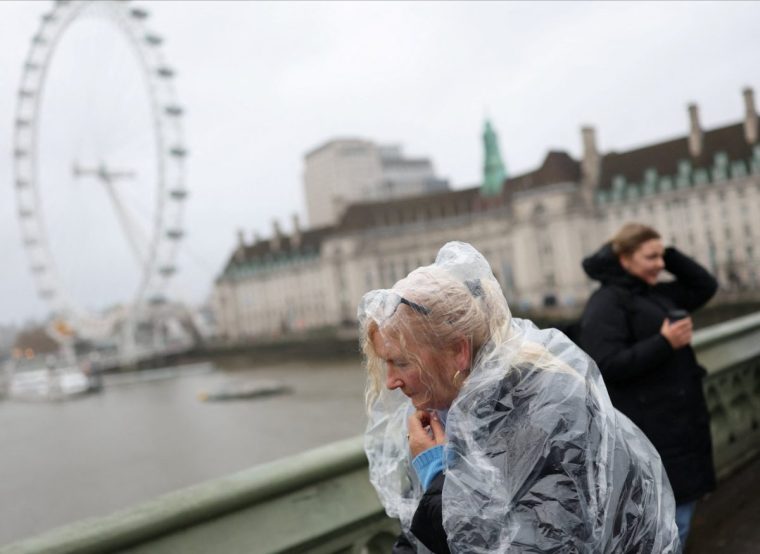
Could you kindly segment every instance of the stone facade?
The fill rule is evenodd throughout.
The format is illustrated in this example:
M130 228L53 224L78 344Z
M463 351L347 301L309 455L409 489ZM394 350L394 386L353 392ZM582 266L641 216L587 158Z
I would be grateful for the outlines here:
M760 147L751 90L744 93L748 108L743 122L703 132L699 127L697 107L690 106L691 131L681 138L625 152L601 154L596 149L594 129L582 129L583 157L577 161L564 152L549 152L538 169L506 180L500 196L483 196L479 187L384 201L349 204L338 224L238 246L215 285L215 306L221 334L232 340L269 336L287 331L354 324L357 303L366 290L387 288L417 266L431 263L439 247L449 240L468 241L485 254L511 305L522 310L552 306L579 307L595 286L581 270L580 260L597 248L625 222L638 221L658 228L666 243L678 246L716 274L724 290L759 287L760 279Z

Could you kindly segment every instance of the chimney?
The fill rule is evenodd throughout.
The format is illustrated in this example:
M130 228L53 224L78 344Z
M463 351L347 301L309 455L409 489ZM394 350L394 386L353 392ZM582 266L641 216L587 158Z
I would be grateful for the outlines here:
M279 223L277 219L273 219L272 222L273 230L273 234L270 244L272 252L276 252L280 250L281 246L282 236L282 232Z
M745 115L744 128L745 138L750 145L755 144L758 140L758 116L755 110L754 96L754 92L752 88L748 87L743 90L745 106Z
M302 236L299 217L297 213L292 213L292 221L293 233L291 239L291 245L293 249L297 249L300 247Z
M245 258L245 248L246 246L244 237L244 233L242 229L238 229L237 234L237 247L235 252L234 257L237 262L243 262Z
M586 125L581 128L583 153L582 151L581 172L582 188L584 196L588 205L592 205L595 191L599 185L601 165L601 158L596 143L596 136L595 127Z
M701 127L700 128L698 107L695 103L688 104L688 108L690 123L690 128L688 140L688 146L690 154L693 158L698 158L702 152L703 142L703 135Z

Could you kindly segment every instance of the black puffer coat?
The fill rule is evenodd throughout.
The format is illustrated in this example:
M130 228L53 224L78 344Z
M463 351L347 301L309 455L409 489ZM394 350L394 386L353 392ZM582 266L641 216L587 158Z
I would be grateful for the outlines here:
M674 351L659 331L669 309L679 308L692 311L704 305L717 291L717 282L707 271L694 261L673 248L667 248L664 257L666 270L676 277L675 281L652 286L625 271L608 244L582 262L584 269L591 279L600 281L602 286L590 297L581 320L581 345L599 366L614 406L637 424L659 451L678 504L695 500L716 487L708 413L701 383L705 372L698 364L691 345Z

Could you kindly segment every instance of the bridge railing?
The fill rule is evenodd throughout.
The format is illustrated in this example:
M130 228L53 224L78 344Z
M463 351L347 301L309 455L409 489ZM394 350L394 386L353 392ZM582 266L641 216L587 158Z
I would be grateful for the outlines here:
M369 482L361 437L339 442L168 494L138 506L104 517L87 520L53 530L37 537L0 549L0 554L78 554L108 552L143 553L269 553L292 552L359 554L389 553L398 525L386 517ZM724 476L760 451L760 317L758 313L705 329L695 334L693 343L699 359L708 371L705 388L711 413L715 460L720 476Z

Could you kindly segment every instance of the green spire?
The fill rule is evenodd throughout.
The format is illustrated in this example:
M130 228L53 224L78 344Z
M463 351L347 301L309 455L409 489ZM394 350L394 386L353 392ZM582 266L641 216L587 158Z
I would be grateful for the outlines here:
M499 149L497 136L491 125L490 121L486 120L483 134L484 150L483 183L482 181L481 194L484 196L495 196L501 194L507 174L501 156Z

